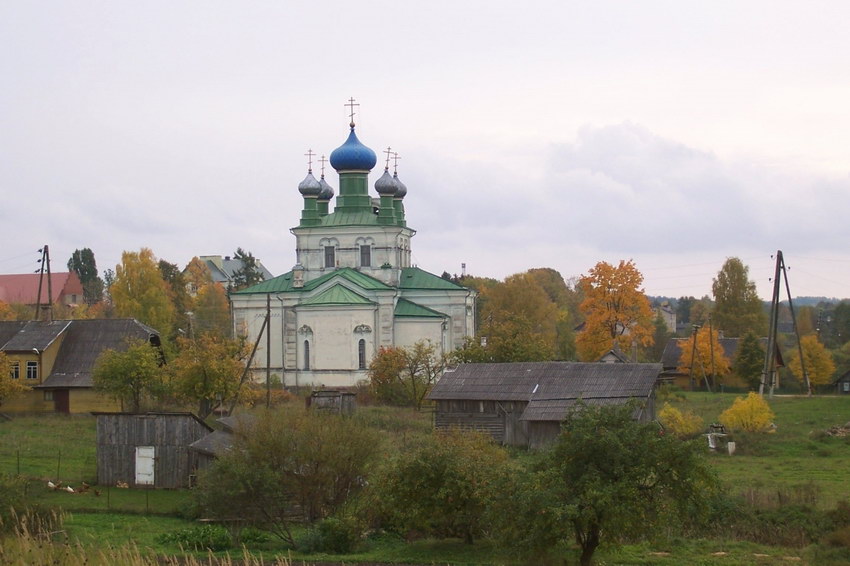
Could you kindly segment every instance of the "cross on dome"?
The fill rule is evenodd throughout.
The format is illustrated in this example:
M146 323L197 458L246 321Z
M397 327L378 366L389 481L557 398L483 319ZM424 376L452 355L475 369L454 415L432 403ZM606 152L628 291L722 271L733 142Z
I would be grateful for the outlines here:
M394 152L392 158L394 162L394 174L397 174L397 166L398 160L402 158L399 156L398 152Z
M355 103L355 99L352 97L350 97L348 102L343 106L348 106L349 108L350 127L353 128L355 127L354 119L355 111L355 107L359 107L360 103Z
M325 157L324 153L320 158L319 160L321 164L321 176L324 177L324 175L325 163L329 160Z
M389 162L393 153L390 146L388 146L386 150L382 151L387 155L386 160L385 170L388 170Z
M314 155L317 155L311 150L313 149L308 149L308 153L303 154L308 157L308 172L312 174L312 159Z

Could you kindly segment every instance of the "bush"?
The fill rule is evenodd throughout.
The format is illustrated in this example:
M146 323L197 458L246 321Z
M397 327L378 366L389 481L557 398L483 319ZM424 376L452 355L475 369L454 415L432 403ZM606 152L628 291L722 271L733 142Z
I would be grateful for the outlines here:
M176 544L184 549L197 551L202 550L217 551L229 549L232 545L231 537L227 530L221 526L208 524L198 527L192 527L163 534L157 537L157 541L164 544Z
M350 519L344 519L331 517L319 522L314 528L309 531L300 546L301 550L308 553L323 552L334 554L346 554L354 551L359 543L360 535L356 522Z
M750 432L767 432L775 419L775 415L764 398L753 391L745 398L738 397L730 408L723 412L719 418L720 422L729 429Z
M659 420L666 432L682 439L692 438L700 434L704 429L704 422L702 418L689 411L683 412L665 403L658 415Z

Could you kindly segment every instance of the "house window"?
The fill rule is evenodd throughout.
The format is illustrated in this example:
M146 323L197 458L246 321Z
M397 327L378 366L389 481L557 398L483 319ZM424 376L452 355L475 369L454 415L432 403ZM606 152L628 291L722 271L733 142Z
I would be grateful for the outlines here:
M360 245L360 263L361 267L371 267L371 245Z
M850 382L846 381L842 383L843 389L844 392L846 393L850 392Z
M335 267L335 250L334 246L325 246L324 249L325 262L324 264L325 268L331 268Z
M34 380L38 379L38 361L27 361L26 368L26 378L30 380Z
M304 357L303 370L310 370L310 345L308 340L304 340Z
M365 339L360 339L358 345L358 349L359 369L362 370L366 369L366 344Z
M45 390L43 396L43 400L46 401L54 401L54 397L53 392L52 390Z
M20 379L20 366L18 361L12 361L10 368L10 375L11 379Z

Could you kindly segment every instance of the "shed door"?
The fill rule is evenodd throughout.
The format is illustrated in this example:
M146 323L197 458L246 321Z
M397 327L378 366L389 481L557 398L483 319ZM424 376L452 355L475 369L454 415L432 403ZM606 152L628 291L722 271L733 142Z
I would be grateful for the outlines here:
M55 412L67 414L70 413L69 389L52 390Z
M155 452L155 447L151 446L137 446L135 453L135 485L154 485L155 476L154 472Z

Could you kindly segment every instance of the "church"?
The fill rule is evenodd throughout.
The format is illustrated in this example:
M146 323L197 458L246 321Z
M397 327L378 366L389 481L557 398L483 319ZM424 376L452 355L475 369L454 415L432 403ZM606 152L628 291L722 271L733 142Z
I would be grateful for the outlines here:
M475 292L421 269L411 264L411 241L416 232L407 225L404 204L407 188L398 177L396 162L390 175L390 159L396 156L388 151L384 171L374 184L377 199L370 195L368 176L377 163L376 153L358 140L352 111L347 140L330 154L329 163L339 176L338 197L322 173L317 180L312 171L312 151L308 151L308 174L297 187L304 200L299 224L290 230L296 237L296 262L291 271L230 295L235 333L256 342L269 312L269 334L261 338L251 366L255 379L264 380L267 364L272 374L281 378L285 387L351 386L366 378L368 365L382 346L410 346L421 340L429 341L445 354L462 345L465 337L474 335Z

